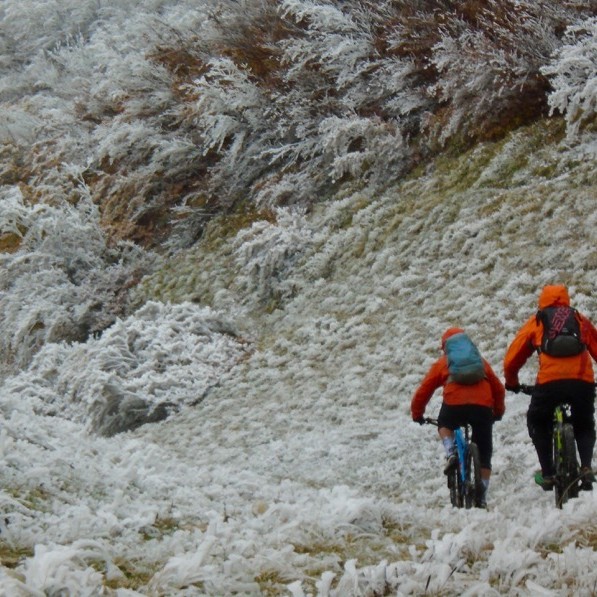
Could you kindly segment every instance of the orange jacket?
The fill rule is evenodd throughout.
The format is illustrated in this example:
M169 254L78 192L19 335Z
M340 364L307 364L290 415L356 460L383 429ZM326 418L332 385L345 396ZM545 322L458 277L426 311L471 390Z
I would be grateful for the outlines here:
M555 357L539 352L539 367L536 379L537 384L566 379L575 379L594 383L594 375L591 357L597 361L597 331L590 321L579 313L581 339L588 349L578 355L569 357ZM504 361L504 372L506 385L516 386L519 382L518 377L519 371L529 358L541 344L543 333L543 326L534 314L521 328L507 350ZM539 298L539 309L554 306L570 306L570 301L566 287L559 285L545 286Z
M422 417L426 407L436 389L443 386L443 403L450 405L461 405L472 404L490 407L495 416L503 416L505 409L504 401L505 391L504 387L487 361L483 359L486 377L487 378L474 385L464 385L448 381L449 374L447 358L444 354L433 364L412 398L411 411L413 420Z

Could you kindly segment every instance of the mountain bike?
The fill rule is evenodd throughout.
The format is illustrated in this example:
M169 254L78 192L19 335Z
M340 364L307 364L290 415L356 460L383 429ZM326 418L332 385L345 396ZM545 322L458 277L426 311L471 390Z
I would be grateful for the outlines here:
M483 500L484 487L481 478L481 467L478 446L471 439L471 426L467 424L454 430L454 441L456 449L457 464L447 474L447 482L451 504L458 508L484 507ZM425 418L424 422L438 427L437 419Z
M561 508L569 499L578 497L583 476L580 472L577 454L574 432L571 420L571 408L569 404L564 402L555 408L553 420L552 439L553 456L555 471L554 491L556 507ZM528 395L532 395L533 385L520 385L520 391Z

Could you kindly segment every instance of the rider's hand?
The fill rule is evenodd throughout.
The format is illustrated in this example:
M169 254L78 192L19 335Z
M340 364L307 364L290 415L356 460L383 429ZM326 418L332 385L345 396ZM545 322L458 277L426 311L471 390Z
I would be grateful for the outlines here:
M498 415L494 414L493 417L493 422L497 422L502 420L502 416L504 415Z
M521 387L520 384L510 385L511 384L506 384L505 387L505 389L514 393L518 393L521 391Z
M413 420L414 422L419 424L422 425L426 422L425 421L424 417L420 416L421 417L413 417Z

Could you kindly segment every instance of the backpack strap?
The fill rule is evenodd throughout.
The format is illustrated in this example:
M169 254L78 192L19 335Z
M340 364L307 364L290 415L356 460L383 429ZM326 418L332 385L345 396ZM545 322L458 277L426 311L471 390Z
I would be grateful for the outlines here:
M544 325L544 319L545 315L544 310L540 309L538 311L537 309L536 317L535 317L537 325L541 325L542 327L541 335L543 335ZM541 341L537 346L533 346L536 351L538 355L542 353L541 346Z

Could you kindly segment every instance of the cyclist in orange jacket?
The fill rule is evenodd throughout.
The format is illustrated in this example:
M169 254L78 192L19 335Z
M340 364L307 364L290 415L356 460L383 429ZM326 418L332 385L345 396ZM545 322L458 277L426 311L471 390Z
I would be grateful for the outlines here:
M444 470L447 474L456 462L454 439L454 429L466 423L470 423L472 428L472 441L477 444L480 454L481 472L485 493L482 501L485 502L491 474L491 459L493 451L492 428L494 422L501 419L505 411L505 389L488 362L483 358L484 379L472 385L465 385L451 380L447 357L445 353L446 341L457 334L465 334L462 328L450 328L443 334L441 347L444 354L433 364L413 396L411 403L411 412L413 421L423 424L425 409L436 389L443 387L443 399L438 418L438 431L446 453L446 465Z
M505 388L516 393L520 390L518 375L519 371L534 352L538 353L539 367L527 414L527 424L529 435L535 447L541 469L541 475L536 477L536 481L546 490L552 490L554 483L554 467L552 449L552 424L555 407L560 403L567 402L571 405L574 432L584 478L580 489L591 490L594 479L591 467L593 451L596 439L594 411L595 388L592 359L597 361L597 330L585 316L570 308L570 298L566 287L562 285L548 285L543 288L538 301L539 311L528 319L519 331L507 350L504 361ZM556 337L562 338L565 343L578 344L574 350L561 351L559 356L554 355L557 351L549 347Z

